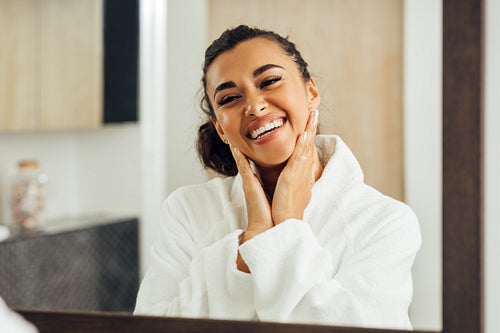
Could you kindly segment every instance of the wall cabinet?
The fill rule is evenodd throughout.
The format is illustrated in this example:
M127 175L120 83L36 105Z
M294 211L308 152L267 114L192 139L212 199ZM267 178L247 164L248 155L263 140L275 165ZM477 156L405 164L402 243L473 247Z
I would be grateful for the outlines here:
M137 64L138 42L138 0L117 1L113 0L0 0L0 131L65 129L98 127L105 122L137 121Z
M77 0L0 0L0 7L0 71L1 75L0 130L19 130L97 127L102 121L103 92L102 0L81 1Z
M0 130L13 130L32 129L35 125L35 71L35 27L36 23L35 16L35 0L12 1L8 0L0 0Z
M103 93L103 41L102 0L40 0L40 105L39 124L42 129L86 127L98 127L102 121Z

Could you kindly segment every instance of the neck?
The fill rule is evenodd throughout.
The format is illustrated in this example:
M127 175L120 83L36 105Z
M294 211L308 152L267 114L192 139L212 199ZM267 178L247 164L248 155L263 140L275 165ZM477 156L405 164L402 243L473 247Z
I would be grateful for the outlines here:
M264 167L258 166L264 190L267 195L268 199L272 199L273 197L275 188L279 177L283 169L286 165L286 162L276 166Z
M263 188L269 200L272 201L277 182L280 175L287 163L287 161L277 166L257 166L260 173L260 177L262 181ZM316 182L321 176L323 171L323 167L321 165L317 151L316 151L314 155L314 166L313 164L314 171L314 178Z

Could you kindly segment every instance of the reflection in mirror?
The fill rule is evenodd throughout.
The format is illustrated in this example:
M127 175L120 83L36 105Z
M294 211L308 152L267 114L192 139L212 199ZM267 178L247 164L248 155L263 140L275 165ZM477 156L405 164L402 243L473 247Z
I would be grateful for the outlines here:
M403 135L402 111L403 107L401 93L397 94L397 86L401 90L403 58L402 52L403 24L403 10L400 3L392 2L382 2L389 8L383 13L399 13L395 20L399 24L399 28L394 28L386 17L378 12L380 8L369 10L357 2L357 5L337 2L318 2L301 7L301 1L287 2L254 2L247 4L240 2L229 2L209 1L208 6L208 28L209 41L216 37L226 28L243 22L272 29L286 35L290 35L291 41L296 41L302 53L311 66L312 75L316 78L321 93L322 101L319 108L321 113L321 124L323 133L346 133L341 135L350 146L356 139L350 139L356 134L362 138L364 134L373 140L359 139L361 148L354 153L360 160L363 168L373 172L372 176L366 175L367 182L379 188L384 192L396 197L399 197L395 192L391 192L389 184L385 187L376 182L383 182L383 177L378 177L377 172L382 175L384 170L390 170L399 163L393 160L400 159L400 166L399 177L394 177L399 171L392 171L387 178L389 182L398 183L401 190L400 200L406 195L414 200L419 193L425 195L440 196L439 189L434 189L440 169L438 164L428 167L434 175L429 179L420 179L417 188L413 187L413 193L405 192L406 179L421 178L424 171L418 168L410 169L411 174L405 179L403 168L403 160L408 152L404 151L399 151L399 157L391 156L388 162L387 153L399 150L390 144L399 145L402 150L403 140L407 140L406 133ZM411 309L422 319L420 327L440 329L440 291L434 288L430 298L433 302L431 308L427 304L419 309ZM420 70L416 75L430 72L436 84L428 89L439 87L440 76L440 71L436 66L439 62L439 40L434 41L435 53L427 56L432 66ZM178 23L175 30L169 31L190 31L189 23L179 23L179 21L192 22L197 20L196 14L189 16L178 15L182 12L182 5L171 2L169 6L170 13L176 13L177 18L173 18L173 22ZM427 147L429 153L426 161L433 159L438 163L440 140L431 141L440 135L432 132L439 129L439 122L431 121L432 126L423 127L430 132L429 139L433 146L421 145ZM175 45L175 51L169 48L169 53L178 51L181 55L190 53L190 47L198 50L198 43L194 40L190 46L185 34L177 36L177 40L168 45ZM439 118L439 88L432 95L432 101L427 109L433 119ZM435 266L438 262L440 247L433 244L435 253L427 252L429 256L425 261ZM385 39L371 43L373 35L380 36L391 35L386 43L392 47L377 49L378 44L383 45ZM432 8L436 9L428 19L435 20L433 26L439 31L440 17L439 8ZM430 223L438 230L440 221L439 212L434 215L430 213L432 219ZM364 31L360 24L353 24L353 20L362 14L363 22L370 27ZM414 128L409 131L412 135L420 131L422 122L416 115L418 122ZM435 270L437 275L429 278L425 277L426 283L430 280L438 284L440 280L439 271ZM422 87L416 83L417 91L412 95L414 104L419 102L414 96L422 93ZM358 52L364 42L375 49L365 52ZM384 93L380 93L380 89L384 89L383 81L395 80ZM362 127L369 119L373 122L380 121L375 128ZM328 25L335 25L338 20L338 29L329 35ZM398 47L393 45L399 39L399 58L393 56L390 51L398 52ZM375 65L376 69L367 68L369 63L377 61L383 64ZM177 66L174 77L178 77L185 71ZM431 7L420 8L420 13L429 16L427 12ZM318 20L319 13L328 13L328 18ZM418 40L421 36L409 35L413 39L413 43L418 45ZM436 310L429 318L425 318L425 311ZM343 120L342 117L354 117L358 115L359 120ZM391 140L389 134L399 133L399 138ZM347 94L360 91L363 98ZM275 17L267 17L278 11L285 14ZM395 129L385 125L399 121ZM361 149L366 147L370 147L364 157ZM374 167L370 167L367 161L372 157ZM372 26L370 26L370 13L374 13ZM322 68L333 64L337 66L333 69ZM346 11L341 14L337 12L342 6ZM384 114L393 110L395 115L391 116ZM195 72L193 82L201 75ZM429 294L423 294L423 299L429 300ZM343 77L337 78L338 72L345 73ZM383 24L375 17L384 17ZM426 275L429 271L423 268L422 275ZM399 37L389 34L399 31ZM341 94L337 93L335 88L343 89ZM171 96L177 96L177 92L170 91ZM336 13L342 17L331 19ZM375 151L380 153L384 158L379 158ZM341 108L337 105L340 101L344 103ZM185 48L179 47L181 39ZM384 164L377 166L377 159ZM316 8L319 3L326 7ZM343 17L350 17L349 13L354 19L350 20ZM315 23L320 24L320 28L315 28ZM342 55L343 49L348 49L346 53ZM430 182L432 186L427 186L426 180ZM413 106L413 111L418 110L417 106ZM365 100L365 95L373 97ZM413 151L412 159L418 151ZM431 195L427 192L431 190L435 190ZM413 32L419 27L413 26ZM170 122L178 126L179 122ZM319 40L315 46L315 38ZM375 111L382 114L374 115ZM440 35L433 31L431 34ZM395 68L390 69L392 63ZM334 79L339 80L331 84ZM331 57L330 52L336 55ZM385 136L390 138L384 141ZM413 149L415 148L413 136ZM305 14L315 13L310 16ZM292 18L288 22L286 18ZM399 63L393 59L399 59ZM172 10L175 6L177 11ZM415 69L412 74L415 76ZM174 181L179 182L178 178Z
M440 77L438 68L421 64L409 55L415 55L408 46L418 44L419 36L411 35L420 28L410 24L417 14L407 9L412 5L424 15L428 15L429 5L416 5L414 1L405 1L405 12L401 1L364 2L318 1L314 2L296 1L252 1L196 1L197 6L181 1L168 1L168 101L166 158L169 162L165 181L168 193L185 184L202 182L203 178L194 160L192 144L199 111L193 107L194 93L199 85L203 49L227 27L245 23L271 29L289 37L297 44L307 62L321 92L320 119L321 131L326 134L338 133L353 151L365 172L366 182L391 196L410 203L420 220L424 241L421 253L427 253L426 265L420 267L420 276L414 275L415 290L412 322L416 328L440 328L440 292L432 281L440 281L440 276L428 276L428 263L433 262L431 272L439 274L435 268L441 245L432 245L433 251L425 250L428 245L424 223L435 217L421 216L422 212L413 205L420 193L440 197L440 192L430 193L421 184L426 184L425 171L408 165L415 153L415 138L421 130L420 126L411 127L406 119L416 115L405 113L417 105L409 103L416 90L408 90L411 84L407 75L418 76L431 68L431 77ZM112 142L119 135L126 137L134 153L147 157L148 151L131 142L146 135L137 128L130 128L126 134L121 127L101 132L70 134L78 149L89 149L86 158L94 159L89 147L103 144L90 138L93 134ZM120 198L112 189L118 184L105 178L113 172L99 173L110 197L116 197L115 212L140 213L137 203L125 208L128 202L142 199L131 196ZM144 266L149 266L149 250L155 223L159 208L155 202L154 212L144 220L142 227L150 236L142 236L141 250L147 249L141 258ZM99 208L99 200L88 194L84 198L81 211ZM191 22L206 22L206 41L201 34L182 33L194 31ZM436 152L431 148L440 146L439 142L416 145L433 155L424 159L428 162ZM136 188L140 188L137 169L141 167L134 161L128 171L132 173ZM100 149L100 162L95 163L95 169L109 161L108 155L117 155ZM121 166L126 165L133 154L122 151L122 161L113 162ZM432 95L434 103L424 110L439 110L439 97ZM419 287L430 284L435 287L431 296ZM78 176L81 183L97 183L89 177ZM96 186L85 193L95 193L101 190ZM435 300L430 306L418 300ZM433 19L439 16L439 9L431 14ZM413 59L417 64L408 64L408 58ZM122 179L130 179L124 170ZM427 317L430 308L437 311ZM403 103L403 85L405 89L405 99ZM419 268L418 257L414 268ZM153 160L146 158L146 163Z

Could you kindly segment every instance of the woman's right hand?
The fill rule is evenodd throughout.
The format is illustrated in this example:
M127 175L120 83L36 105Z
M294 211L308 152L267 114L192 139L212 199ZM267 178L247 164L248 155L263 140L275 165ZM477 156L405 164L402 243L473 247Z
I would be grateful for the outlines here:
M244 240L248 240L254 236L267 230L274 226L272 220L271 207L260 182L254 173L245 155L235 147L231 146L232 153L237 165L238 170L242 178L242 184L244 192L247 209L248 222L247 229L243 238Z
M238 170L242 178L242 184L244 192L247 209L248 222L247 229L244 233L242 239L241 244L259 234L273 227L274 226L271 211L271 207L268 201L263 188L261 184L251 168L246 156L236 147L231 146L231 151L236 162ZM249 269L238 252L237 266L239 270L249 273Z

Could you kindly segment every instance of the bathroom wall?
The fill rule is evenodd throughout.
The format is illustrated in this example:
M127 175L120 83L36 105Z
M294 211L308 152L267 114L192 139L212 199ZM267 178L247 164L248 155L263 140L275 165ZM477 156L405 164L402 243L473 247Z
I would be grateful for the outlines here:
M33 158L38 159L41 169L50 177L47 186L47 205L46 218L74 215L78 210L78 205L76 200L78 188L77 183L76 166L75 135L69 132L24 133L0 133L0 223L9 225L13 222L10 207L10 188L17 171L17 162L22 159Z
M155 239L157 224L161 205L168 194L177 188L184 185L200 183L207 179L206 174L201 168L194 148L195 134L200 122L200 115L197 103L196 93L200 87L201 69L206 41L206 0L171 0L167 2L159 1L141 1L141 70L140 81L141 99L140 103L141 113L141 171L142 203L140 234L140 241L141 274L144 274L149 265L150 255L150 248Z
M191 184L200 183L206 180L206 174L199 162L195 148L195 141L198 129L201 124L202 114L199 108L199 94L201 87L202 66L207 39L206 22L206 0L191 0L189 1L168 1L167 16L167 123L166 131L167 135L167 157L168 161L167 178L167 189L168 193L181 186Z
M138 124L123 124L121 125L111 125L96 129L64 131L40 131L32 132L0 133L0 224L11 224L12 220L9 202L10 198L10 184L16 173L17 160L29 158L33 158L39 161L41 169L48 175L46 219L51 220L72 216L103 214L138 215L141 209L140 174L140 140Z
M357 158L363 170L366 182L391 197L404 201L403 100L403 2L398 0L365 1L361 0L340 1L336 0L275 0L271 1L261 0L248 1L242 0L210 0L208 29L210 41L228 28L243 24L272 30L289 37L294 42L308 64L311 75L317 83L321 95L320 112L320 131L324 134L337 134L345 141Z
M413 269L414 296L410 309L410 316L415 329L428 330L441 330L442 326L442 175L442 29L442 6L440 1L430 0L404 0L404 103L405 195L406 201L418 216L422 235L422 246L416 258Z
M500 211L499 207L500 199L500 145L500 133L499 128L500 122L500 22L497 17L500 12L500 0L485 0L486 5L485 44L486 49L485 72L486 89L485 94L485 117L484 121L485 135L485 171L484 184L485 188L484 217L484 250L485 256L484 260L485 268L484 274L485 306L485 333L493 333L500 332L500 318L499 314L500 304L500 268L498 255L500 254Z

